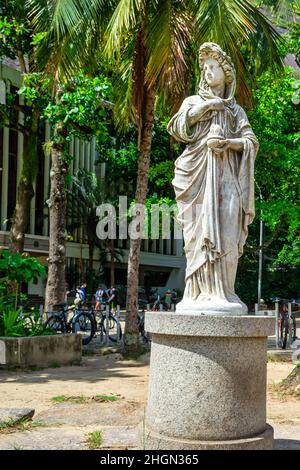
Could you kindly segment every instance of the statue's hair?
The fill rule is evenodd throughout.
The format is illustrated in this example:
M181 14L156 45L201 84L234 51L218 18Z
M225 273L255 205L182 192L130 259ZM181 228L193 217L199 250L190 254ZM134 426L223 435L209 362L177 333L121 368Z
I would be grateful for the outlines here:
M199 49L199 61L200 69L203 70L204 65L206 58L211 58L217 60L219 64L222 68L224 72L225 76L225 83L230 84L234 81L235 77L235 68L233 63L230 57L222 50L218 44L208 42L201 45Z

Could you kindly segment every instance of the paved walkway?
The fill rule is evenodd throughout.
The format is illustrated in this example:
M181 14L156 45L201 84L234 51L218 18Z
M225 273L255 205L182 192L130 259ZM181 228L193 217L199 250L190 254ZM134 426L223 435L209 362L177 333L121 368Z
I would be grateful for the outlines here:
M75 449L82 450L88 448L87 439L88 433L101 430L103 435L101 449L135 449L139 447L139 426L144 420L147 397L149 364L149 353L136 361L124 361L119 354L110 354L106 356L93 355L84 357L81 366L64 367L32 371L0 371L0 399L1 407L32 408L36 409L33 422L41 426L11 433L0 431L0 449ZM275 449L300 449L300 405L296 398L283 401L273 396L268 400L268 421L275 429ZM61 396L92 397L98 394L111 394L120 396L116 402L99 402L92 400L88 402L76 403L66 400L60 403L53 401L53 397ZM292 365L287 363L270 363L268 367L268 383L278 382L290 372Z
M11 450L15 449L34 450L83 450L88 449L88 445L86 441L88 433L98 430L99 426L94 425L72 426L68 426L64 425L63 427L54 426L50 427L32 429L31 431L19 432L0 436L0 450ZM139 436L140 428L137 426L101 426L103 437L101 448L103 450L111 449L118 450L135 449L139 448ZM300 450L300 425L288 426L284 425L282 426L274 424L274 450Z

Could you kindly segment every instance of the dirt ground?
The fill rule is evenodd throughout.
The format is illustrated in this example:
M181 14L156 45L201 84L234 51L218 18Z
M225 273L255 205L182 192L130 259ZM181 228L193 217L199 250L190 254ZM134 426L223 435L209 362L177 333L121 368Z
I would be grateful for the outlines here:
M96 430L101 430L103 436L101 448L110 449L129 449L138 447L139 424L143 422L147 397L149 365L149 354L145 354L137 361L123 361L119 354L112 354L105 356L85 356L81 366L73 366L30 371L0 371L0 408L35 408L34 422L37 426L26 430L0 431L0 449L88 449L87 434ZM300 449L300 399L277 395L273 390L273 385L285 378L293 368L293 363L268 363L268 398L267 405L268 422L275 428L276 448ZM52 401L53 397L61 396L72 397L92 397L109 393L118 397L116 401L105 403L92 400L82 403L75 403L69 400L60 402Z

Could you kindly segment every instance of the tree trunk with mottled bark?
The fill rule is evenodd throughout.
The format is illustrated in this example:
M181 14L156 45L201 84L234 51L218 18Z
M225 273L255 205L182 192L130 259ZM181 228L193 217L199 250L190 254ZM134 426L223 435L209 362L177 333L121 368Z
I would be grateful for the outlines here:
M94 251L95 245L93 240L92 239L88 239L89 258L88 267L87 280L88 288L90 293L93 293L94 285L94 271L93 269L94 265L93 261L94 255Z
M67 131L64 125L56 126L55 133L55 138L52 145L51 154L50 189L50 197L48 202L49 210L49 246L48 273L45 304L46 310L49 310L49 306L64 303L66 286L65 281L66 245L66 203L67 201L65 187L65 177L67 172L68 166L64 158L65 137L67 136Z
M13 216L12 217L12 223L10 231L10 238L9 245L10 251L22 253L24 250L24 246L25 234L28 228L30 217L30 209L31 201L34 195L34 189L33 184L36 178L38 169L38 151L37 147L38 143L38 136L39 114L33 111L31 127L28 129L28 133L24 133L23 164L20 179L18 183L16 204Z
M131 239L128 260L127 287L126 316L125 333L123 343L123 352L126 354L134 354L138 352L140 348L138 325L137 319L138 311L138 285L141 243L141 236L137 240ZM143 113L142 118L142 123L139 142L139 157L136 194L135 195L136 203L145 205L148 183L148 177L150 158L150 154L152 138L152 132L154 120L155 93L153 88L148 88L144 85Z
M115 286L115 254L114 243L114 239L110 240L111 245L110 252L110 284L111 286Z

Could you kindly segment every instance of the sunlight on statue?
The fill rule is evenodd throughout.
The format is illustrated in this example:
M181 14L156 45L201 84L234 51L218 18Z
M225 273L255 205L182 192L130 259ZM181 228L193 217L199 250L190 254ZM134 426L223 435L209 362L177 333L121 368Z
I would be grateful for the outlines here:
M213 43L205 43L200 47L199 56L201 75L199 93L185 99L177 114L168 123L168 131L176 140L187 144L186 149L175 163L175 175L173 182L179 211L178 220L183 228L187 261L186 276L186 284L183 299L177 306L177 312L182 313L227 314L238 315L247 313L247 307L236 294L234 287L238 263L238 259L242 254L248 231L248 226L254 218L254 162L258 147L258 143L249 123L245 111L235 102L236 74L232 61L218 45Z

